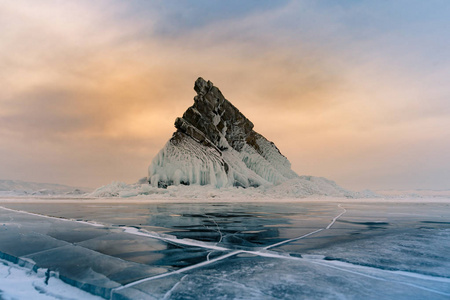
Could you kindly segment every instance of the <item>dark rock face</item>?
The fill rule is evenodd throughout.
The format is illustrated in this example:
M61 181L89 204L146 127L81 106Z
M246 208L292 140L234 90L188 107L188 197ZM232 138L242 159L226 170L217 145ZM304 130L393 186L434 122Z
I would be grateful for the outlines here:
M194 98L194 104L186 110L182 117L176 119L175 124L177 130L169 142L153 161L149 168L149 177L152 184L161 186L180 183L191 184L213 184L219 187L232 185L245 187L266 184L276 184L298 176L291 170L289 161L283 156L275 145L253 130L254 125L232 104L226 99L218 88L213 85L211 81L206 81L202 78L198 78L195 82L194 89L198 94Z
M214 145L218 146L220 150L225 150L224 145L222 145L220 140L223 135L225 137L229 145L237 151L241 150L247 137L251 134L254 126L252 122L247 119L242 113L227 100L224 97L219 89L213 85L211 81L206 81L202 78L198 78L195 83L194 88L198 95L194 97L194 105L187 109L182 118L178 118L175 123L175 127L180 131L185 132L186 128L185 124L187 123L202 132Z

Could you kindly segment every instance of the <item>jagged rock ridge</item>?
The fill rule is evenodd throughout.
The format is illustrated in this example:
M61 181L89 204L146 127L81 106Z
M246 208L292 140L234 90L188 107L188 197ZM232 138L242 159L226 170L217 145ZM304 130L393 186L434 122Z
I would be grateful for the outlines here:
M154 159L149 167L149 181L152 185L162 187L170 185L187 184L213 185L217 187L234 186L244 187L277 184L299 176L292 171L290 162L280 152L276 146L261 135L253 130L254 125L232 104L224 97L219 89L210 81L206 81L200 77L195 81L194 90L198 93L194 98L194 104L186 110L182 117L176 119L175 126L177 130L172 137Z

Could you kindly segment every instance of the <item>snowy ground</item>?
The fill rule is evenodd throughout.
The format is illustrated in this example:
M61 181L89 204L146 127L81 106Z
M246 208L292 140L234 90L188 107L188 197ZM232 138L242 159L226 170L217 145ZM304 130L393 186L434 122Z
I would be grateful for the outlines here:
M22 267L18 265L2 259L0 259L0 299L10 300L8 299L18 299L49 300L52 299L74 299L99 300L103 298L88 293L67 284L58 279L52 273L52 276L44 270L40 269L35 272L26 267Z
M395 198L354 199L321 197L280 199L270 202L266 199L248 198L227 199L212 197L203 199L179 198L146 199L139 197L122 199L26 198L0 198L0 252L5 260L0 266L0 276L10 278L0 288L3 299L40 299L18 294L20 291L57 299L90 299L80 294L81 290L68 286L54 276L46 286L44 270L50 269L64 281L104 298L125 299L358 299L448 299L450 295L450 262L447 252L450 247L450 198L418 199ZM16 258L33 263L42 269L36 273L9 263Z
M77 196L85 194L93 189L88 188L75 187L57 184L47 183L26 182L19 180L0 180L0 197L13 197L17 196L21 197L26 196L37 196L37 197L57 195L60 196Z

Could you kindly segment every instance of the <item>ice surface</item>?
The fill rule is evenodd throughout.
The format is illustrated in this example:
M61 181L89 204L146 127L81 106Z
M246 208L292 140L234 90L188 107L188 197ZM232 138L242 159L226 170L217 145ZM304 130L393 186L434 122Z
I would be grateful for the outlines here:
M389 270L413 272L433 276L450 277L450 260L447 254L450 244L450 212L448 204L425 204L410 204L406 207L398 204L361 204L357 207L366 211L363 216L350 204L346 205L350 211L340 218L332 229L326 232L321 232L304 240L287 244L275 250L279 251L310 253L319 254L325 256L327 260L334 260L383 269Z
M143 201L120 203L105 199L68 203L48 202L34 203L30 201L1 203L10 210L0 209L0 252L9 254L9 260L15 257L58 272L65 281L106 298L119 299L335 299L448 299L450 295L450 261L447 254L450 243L450 200L432 203L347 200L331 201L295 200L278 203L256 202L217 202L187 203Z
M167 243L159 239L145 238L125 233L121 227L108 227L95 224L83 223L52 217L41 216L34 214L12 211L8 209L0 209L0 257L18 263L22 261L34 268L40 268L49 269L59 274L59 278L68 283L92 293L109 299L112 290L124 284L144 278L178 269L206 260L210 252L202 248ZM60 206L52 212L63 211ZM213 257L222 253L218 251Z
M309 202L300 204L284 203L266 203L262 205L243 203L235 203L219 202L206 205L202 203L191 203L187 205L180 203L159 203L151 204L130 203L126 205L106 203L98 203L94 205L42 203L36 204L26 204L27 210L40 214L49 214L70 219L78 219L82 214L85 220L94 220L103 224L125 226L145 229L148 231L207 242L219 242L234 247L259 247L296 237L297 236L325 226L337 215L342 211L336 204L328 204ZM25 205L10 203L4 205L16 209L22 209ZM77 235L76 231L72 230L67 236Z
M338 266L327 262L318 264L308 259L276 258L268 258L257 256L250 256L240 254L201 268L174 275L172 279L149 281L138 284L134 288L143 291L149 290L160 299L167 296L171 299L212 299L216 297L224 299L448 299L449 292L447 288L450 280L442 282L408 277L379 270L373 270L368 274L364 268L356 266Z

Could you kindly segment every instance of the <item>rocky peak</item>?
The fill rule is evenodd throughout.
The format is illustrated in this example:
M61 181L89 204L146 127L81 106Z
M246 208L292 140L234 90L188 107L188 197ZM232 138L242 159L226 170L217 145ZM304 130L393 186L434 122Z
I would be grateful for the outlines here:
M194 99L194 104L186 110L182 117L183 121L177 119L175 124L176 128L182 132L186 132L186 124L183 129L180 125L185 122L188 123L203 133L213 144L221 149L225 149L231 147L238 151L242 149L246 139L253 129L253 123L246 118L241 112L226 99L218 88L214 86L211 81L206 81L200 77L195 82L194 89L197 93Z
M206 81L201 77L199 77L195 82L194 87L194 89L200 97L204 95L213 87L213 84L210 80Z
M186 110L182 117L176 118L175 125L177 130L166 146L153 161L149 168L150 182L159 181L162 185L183 183L214 184L218 186L230 185L249 186L256 186L264 184L278 183L297 176L290 168L290 163L280 152L275 145L253 130L254 125L232 104L226 99L218 88L211 82L200 77L195 81L194 88L197 94L194 98L194 104ZM171 160L177 160L176 165Z

